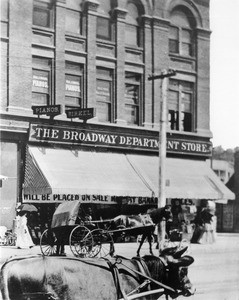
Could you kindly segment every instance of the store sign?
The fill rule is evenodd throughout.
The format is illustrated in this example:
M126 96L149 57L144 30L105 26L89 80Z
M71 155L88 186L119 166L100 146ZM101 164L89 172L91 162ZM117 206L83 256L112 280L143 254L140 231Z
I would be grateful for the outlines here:
M24 194L23 197L23 202L26 203L37 203L41 202L48 203L59 203L67 201L79 201L83 203L108 204L118 204L118 200L117 202L118 197L114 196L92 195L69 194L52 194L36 195L32 195ZM123 200L122 204L132 205L136 204L141 205L157 205L157 198L139 197L128 197L124 199Z
M112 131L103 131L87 129L80 129L65 127L60 127L48 125L34 124L30 124L29 141L34 142L50 142L79 145L86 145L103 146L119 148L125 148L137 150L158 151L159 147L159 143L158 136L141 135L122 133L116 133ZM212 144L209 142L186 140L182 140L171 138L167 138L167 153L189 154L207 156L211 156Z
M23 202L28 203L26 202L35 203L43 202L48 203L59 203L67 201L79 201L83 203L107 204L117 204L116 197L110 196L94 195L90 195L70 194L52 194L34 195L24 194L23 197Z
M95 117L95 109L93 108L86 108L84 109L77 109L67 110L66 112L67 118L77 118L85 120L87 120Z
M51 116L60 115L62 110L61 107L61 105L52 105L46 106L47 105L43 106L32 106L33 114L40 115L44 115Z

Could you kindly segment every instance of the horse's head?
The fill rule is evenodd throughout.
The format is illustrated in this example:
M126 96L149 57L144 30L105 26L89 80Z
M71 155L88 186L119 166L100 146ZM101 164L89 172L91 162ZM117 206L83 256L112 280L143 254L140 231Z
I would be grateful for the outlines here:
M166 285L175 291L174 293L170 290L167 291L173 299L179 295L190 296L195 293L195 289L191 283L188 277L188 266L193 263L194 259L190 256L182 256L185 250L181 251L177 251L175 246L175 248L168 248L163 250L160 257L150 256L144 256L144 260L148 267L148 269L152 278ZM153 287L156 288L156 286Z
M163 220L165 220L167 222L172 222L173 216L171 210L171 206L167 205L164 207L152 210L149 214L152 220L155 224L157 224Z
M172 248L167 248L163 250L160 256L166 264L167 265L166 284L178 291L180 295L181 294L184 296L190 296L194 294L195 293L195 289L190 281L188 277L188 266L192 264L194 261L193 257L187 255L183 256L182 257L183 253L187 250L187 247L178 251L176 247Z
M173 216L171 210L171 206L167 205L163 208L163 217L166 221L167 222L172 222L173 218Z
M127 219L126 215L120 215L116 217L111 221L111 229L116 229L120 227L126 227L127 223Z

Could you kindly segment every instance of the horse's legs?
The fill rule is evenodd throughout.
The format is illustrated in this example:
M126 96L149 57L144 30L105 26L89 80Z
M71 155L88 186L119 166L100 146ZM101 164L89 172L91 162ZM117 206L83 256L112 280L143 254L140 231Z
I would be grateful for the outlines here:
M143 244L146 237L145 233L144 235L143 233L139 244L139 246L137 252L137 256L140 256L140 250Z
M148 233L147 238L148 238L149 248L150 254L153 255L152 246L152 233L150 233L152 232Z

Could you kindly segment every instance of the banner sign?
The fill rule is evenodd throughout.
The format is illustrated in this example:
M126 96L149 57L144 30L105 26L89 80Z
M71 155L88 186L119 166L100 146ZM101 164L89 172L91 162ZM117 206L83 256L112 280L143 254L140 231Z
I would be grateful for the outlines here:
M69 194L51 194L37 195L33 195L23 194L23 203L60 203L68 201L73 201L78 200L82 203L108 204L119 204L117 200L119 198L115 196L92 195ZM149 205L157 205L157 198L137 197L126 197L125 199L124 197L122 204L127 204L131 205L135 204L142 205L146 204Z
M140 135L128 133L116 133L112 131L104 131L88 129L81 129L38 124L30 124L29 137L29 141L34 142L49 142L79 145L86 145L103 146L118 148L124 148L137 150L158 151L159 147L159 141L158 136ZM171 138L167 138L167 153L189 154L207 156L211 156L212 150L212 146L211 142L207 142L187 140L182 140Z

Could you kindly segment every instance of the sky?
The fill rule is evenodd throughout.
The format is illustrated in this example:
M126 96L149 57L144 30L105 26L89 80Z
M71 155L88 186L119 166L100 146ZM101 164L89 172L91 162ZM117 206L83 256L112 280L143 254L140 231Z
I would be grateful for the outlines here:
M239 147L239 23L238 19L239 15L239 0L210 0L210 27L212 32L211 37L211 41L210 74L211 78L210 89L211 89L210 96L210 125L213 136L212 142L214 147L221 145L225 150L231 148Z

